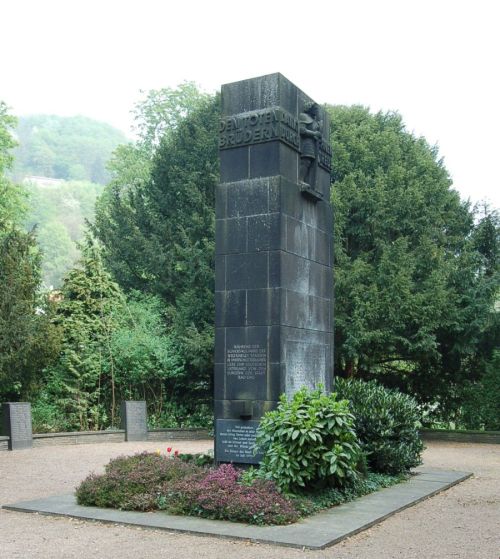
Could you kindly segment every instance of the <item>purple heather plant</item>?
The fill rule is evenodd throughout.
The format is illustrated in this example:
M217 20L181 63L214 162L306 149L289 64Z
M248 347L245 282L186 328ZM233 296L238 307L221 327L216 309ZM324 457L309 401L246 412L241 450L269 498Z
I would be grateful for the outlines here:
M131 456L122 456L110 461L106 467L104 475L91 474L77 487L76 494L78 503L82 505L115 508L129 510L151 510L157 508L157 497L160 492L165 491L165 487L179 479L196 474L204 473L206 470L192 463L186 463L177 458L169 457L155 453L144 453Z
M276 485L272 481L256 480L250 485L244 485L240 484L241 472L229 464L224 464L204 475L195 475L176 482L167 494L163 494L159 500L160 506L172 513L200 516L213 519L222 519L234 521L241 521L253 524L287 524L298 520L299 515L292 501L278 492Z

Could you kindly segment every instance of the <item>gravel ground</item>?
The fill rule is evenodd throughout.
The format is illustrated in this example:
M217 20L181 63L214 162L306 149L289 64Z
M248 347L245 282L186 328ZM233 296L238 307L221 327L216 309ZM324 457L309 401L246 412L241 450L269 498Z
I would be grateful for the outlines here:
M351 559L433 558L500 559L500 445L430 442L424 454L424 465L428 467L475 472L473 478L386 520L380 524L337 545L322 551L304 551L288 548L118 526L0 510L0 558L44 558L141 559L170 557L178 559L199 557L251 559L270 558L293 559L297 557ZM0 452L0 504L69 492L91 471L100 471L110 457L171 446L183 452L196 452L211 447L211 441L179 442L168 443L122 443L51 447L15 452Z

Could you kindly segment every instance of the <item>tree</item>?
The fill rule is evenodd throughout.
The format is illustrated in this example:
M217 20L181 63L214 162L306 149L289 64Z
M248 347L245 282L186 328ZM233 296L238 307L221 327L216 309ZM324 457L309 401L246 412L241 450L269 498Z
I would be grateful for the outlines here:
M61 299L53 322L62 329L61 351L58 361L48 372L49 390L58 401L60 408L64 410L68 422L72 427L84 430L101 428L107 424L114 425L117 405L114 358L111 346L111 336L118 326L124 302L123 294L104 267L102 260L101 248L95 239L87 235L82 246L82 256L79 267L72 269L66 277L61 290ZM108 389L110 405L106 403Z
M332 198L335 212L336 372L350 376L378 377L387 384L395 384L418 395L421 400L451 399L455 386L475 372L470 370L471 360L477 357L479 340L488 327L494 298L493 283L482 270L486 269L477 239L484 226L474 224L474 212L451 188L451 181L436 148L405 130L401 117L394 113L371 114L363 107L330 107L334 158Z
M4 174L12 164L11 150L15 144L10 131L15 124L15 119L8 115L5 104L0 102L0 398L16 400L20 397L28 397L39 379L42 370L54 357L58 349L58 331L50 324L50 306L38 293L41 281L40 274L40 255L33 232L23 232L20 227L24 212L24 200L25 194L22 189L8 180Z
M186 366L183 391L197 391L207 395L209 391L212 364L213 322L214 189L218 179L217 139L216 133L219 114L218 99L207 97L196 97L193 105L192 97L188 96L182 119L178 114L178 96L167 90L163 107L172 107L168 122L174 127L165 131L159 145L155 146L159 127L154 119L149 123L150 106L144 116L144 138L137 147L120 150L112 165L116 174L96 209L95 233L105 245L105 259L113 275L125 290L136 290L160 296L167 308L168 324L172 327Z
M397 386L418 396L421 401L436 401L449 409L459 406L459 387L468 379L479 378L497 340L498 313L492 312L498 280L492 241L496 228L481 222L467 203L461 202L435 147L407 132L400 116L394 113L372 114L364 107L328 107L332 116L334 228L336 299L336 374L368 378L377 377L388 386ZM185 362L184 396L198 386L199 393L208 393L213 342L213 257L214 187L218 180L217 149L218 98L202 98L192 107L178 108L174 98L163 106L178 113L177 117L155 110L154 94L143 114L139 110L144 137L135 145L119 150L113 162L114 177L98 204L94 231L105 247L105 261L117 282L127 291L134 289L159 296L165 304L167 320Z

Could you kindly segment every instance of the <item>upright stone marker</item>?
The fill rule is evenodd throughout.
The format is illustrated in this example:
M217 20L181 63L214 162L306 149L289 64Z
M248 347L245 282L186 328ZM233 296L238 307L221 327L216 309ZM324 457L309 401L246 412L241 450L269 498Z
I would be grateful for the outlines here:
M330 204L330 176L331 154L328 117L323 109L280 74L274 74L222 86L222 114L219 137L221 178L216 194L216 301L215 378L216 457L217 461L233 461L239 463L257 463L260 457L249 456L248 450L262 414L275 407L281 393L291 395L302 386L315 387L321 384L329 391L333 377L332 280L332 212Z
M147 418L147 410L145 401L123 401L121 405L121 426L125 431L125 441L144 441L148 439Z
M21 402L11 403L9 402L2 405L3 424L2 429L4 435L10 437L8 445L9 450L16 450L30 448L33 446L31 404L26 402Z

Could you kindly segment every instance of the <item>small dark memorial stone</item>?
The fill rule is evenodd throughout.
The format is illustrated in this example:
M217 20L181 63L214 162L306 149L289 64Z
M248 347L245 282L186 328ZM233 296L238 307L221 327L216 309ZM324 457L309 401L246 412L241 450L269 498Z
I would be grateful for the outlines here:
M265 412L275 408L281 394L292 395L303 386L312 388L322 384L328 392L333 379L332 210L330 204L330 185L331 155L328 114L281 74L273 74L222 86L222 113L219 131L221 182L216 191L216 296L215 378L216 461L257 464L260 457L254 455L251 446L259 420Z
M18 402L14 403L4 403L2 407L3 417L3 424L2 429L4 435L10 437L8 448L12 450L31 448L33 445L31 404L24 402Z
M144 441L148 439L147 418L147 410L145 401L123 401L121 405L121 426L125 431L125 441Z

